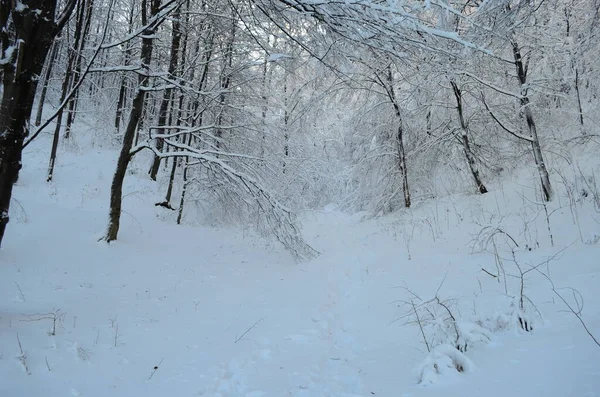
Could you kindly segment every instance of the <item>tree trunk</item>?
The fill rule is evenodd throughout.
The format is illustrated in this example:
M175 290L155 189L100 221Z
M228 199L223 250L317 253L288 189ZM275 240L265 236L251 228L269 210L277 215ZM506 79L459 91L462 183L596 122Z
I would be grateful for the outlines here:
M409 187L406 163L406 158L404 145L403 138L403 132L402 121L400 117L398 121L399 123L396 139L397 139L398 156L399 162L399 168L401 172L402 176L403 184L403 192L405 207L410 208L411 204L411 200Z
M168 71L169 77L174 78L177 73L178 65L179 52L181 45L181 37L182 37L180 21L179 22L180 15L179 8L177 8L174 13L172 21L172 32L171 53ZM157 134L163 134L165 130L159 127L164 126L168 117L167 113L169 103L172 98L172 89L169 88L164 90L159 112L158 127ZM161 158L155 154L152 165L149 171L150 178L155 181L160 167ZM158 151L162 151L164 143L162 138L158 138L156 142L156 147Z
M178 225L181 224L186 195L187 190L189 182L188 181L189 158L185 156L183 172L182 192L181 194L180 201L178 209L178 214L176 222ZM192 136L190 133L187 144L191 145Z
M52 75L53 67L58 55L60 47L60 43L59 38L53 42L51 54L45 71L43 83L37 110L35 122L35 126L39 126L41 124L41 120L43 113L48 86Z
M431 107L429 107L427 112L426 115L426 134L428 135L432 135L432 116Z
M583 112L582 108L580 92L579 81L579 72L577 67L575 70L575 87L577 99L579 118L580 124L583 128L584 124Z
M159 205L165 204L165 208L174 209L170 203L172 196L173 188L175 180L177 166L180 162L178 157L174 157L172 160L171 170L169 180L167 191L163 203L159 203ZM173 120L168 121L170 125L175 124L180 127L183 121L182 118L184 114L185 98L184 94L180 92L179 97L177 111L174 123ZM183 38L181 52L182 65L181 66L182 70L176 71L177 76L183 76L183 71L184 65L187 55L188 31L186 30ZM189 25L189 19L187 11L189 11L189 1L188 1L185 20L185 26ZM193 81L194 75L194 70L192 70L190 80ZM181 142L185 142L185 137L180 137ZM171 116L176 113L172 111ZM177 147L174 151L178 151Z
M25 8L19 6L21 2L0 1L0 36L2 47L2 54L6 62L2 65L3 89L0 105L0 173L0 244L4 236L9 219L9 211L13 185L17 179L21 164L23 142L28 132L28 125L31 114L37 86L38 78L42 71L46 57L58 32L62 29L74 7L74 1L68 1L57 22L55 20L57 1L41 0L30 0ZM9 25L11 19L13 26Z
M75 41L75 48L76 52L74 70L71 78L72 78L71 86L73 86L81 77L82 54L89 32L93 10L94 0L87 0L80 0L82 9L81 18L78 23L83 25L83 29L79 28L79 36ZM65 127L65 139L69 139L71 135L71 128L75 118L75 114L77 107L79 96L76 92L69 102Z
M464 153L477 189L479 193L484 194L489 192L481 180L475 157L472 152L470 146L468 134L468 128L465 121L464 116L462 102L462 92L454 80L450 81L457 103L457 109L461 131L463 150Z
M514 61L521 89L521 93L520 104L525 116L531 141L534 158L539 174L543 195L545 201L550 201L553 195L552 188L549 176L542 153L536 126L530 104L527 85L527 78L528 66L524 64L519 45L516 41L512 41Z
M262 105L261 109L262 131L261 137L260 158L264 158L265 153L266 137L267 122L266 121L269 104L267 92L267 77L269 73L270 69L268 66L268 54L265 54L265 59L263 63L262 77L261 86L262 96L261 94Z
M404 203L406 208L410 208L411 204L411 199L408 178L407 165L404 145L403 136L402 115L400 107L398 103L394 87L394 81L391 66L390 64L387 69L387 83L382 83L391 102L397 119L398 125L396 136L396 141L398 153L398 167L401 173L402 177Z
M116 240L118 236L122 203L122 190L127 168L132 156L131 152L138 124L143 110L146 90L149 80L148 73L153 51L153 36L155 32L156 26L152 26L147 28L142 37L141 60L142 65L146 73L138 75L138 89L132 104L132 108L127 127L124 133L123 142L118 160L117 165L111 186L109 222L104 240L108 242ZM142 0L142 25L146 26L148 20L147 13L147 0ZM152 0L151 13L152 16L156 15L160 6L160 0Z
M205 42L206 47L203 52L203 68L198 85L198 89L201 93L206 85L213 48L213 37L211 32ZM189 158L186 156L184 160L183 173L182 191L178 210L178 214L176 222L177 224L181 224L183 213L187 189L189 184L188 180ZM201 110L196 123L192 122L192 126L203 126L204 110ZM192 134L189 134L187 144L192 145ZM199 105L199 101L194 101L193 106L195 111ZM191 73L192 75L190 79L193 81L195 72L195 68L192 68ZM199 52L199 41L195 52Z
M80 3L78 6L76 24L74 35L74 40L73 47L68 49L68 57L65 76L63 81L60 102L62 105L70 89L74 84L74 64L79 56L79 45L81 38L81 34L83 22L84 4ZM46 181L48 182L52 181L55 162L56 162L57 152L64 109L60 109L56 122L55 130L52 144ZM68 138L68 129L65 134L65 138Z
M283 168L282 173L286 173L286 168L289 155L289 109L288 86L288 73L286 70L285 74L284 79L283 95L284 93L284 115L283 136L284 140L283 151L284 156L283 161Z
M223 121L223 117L227 103L227 94L230 88L233 69L232 71L233 59L233 44L235 40L237 23L234 17L232 21L231 29L229 39L225 46L223 58L224 63L221 71L220 80L220 93L219 97L220 111L217 119L215 135L216 139L215 145L218 151L221 147L221 139L223 135L223 131L222 127ZM218 158L218 153L216 155Z

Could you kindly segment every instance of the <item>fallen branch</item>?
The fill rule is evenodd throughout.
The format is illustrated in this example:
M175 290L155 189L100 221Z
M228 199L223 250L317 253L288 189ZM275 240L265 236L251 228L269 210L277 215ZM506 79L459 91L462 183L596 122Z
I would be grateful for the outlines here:
M266 316L258 320L243 333L240 337L235 340L234 344L235 344L239 341L249 332L259 324L257 323L259 323L265 319L266 319Z
M156 371L157 371L164 360L164 358L162 358L158 364L159 365L154 366L153 369L152 373L151 374L148 379L149 381L152 378Z
M482 267L481 270L485 272L487 274L495 278L499 277L498 276L491 273Z

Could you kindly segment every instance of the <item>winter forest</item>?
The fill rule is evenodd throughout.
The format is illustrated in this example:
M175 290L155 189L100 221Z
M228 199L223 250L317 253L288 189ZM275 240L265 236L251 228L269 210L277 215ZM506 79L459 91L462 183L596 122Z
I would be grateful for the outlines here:
M342 396L600 396L600 173L600 0L8 0L0 2L0 98L0 396Z

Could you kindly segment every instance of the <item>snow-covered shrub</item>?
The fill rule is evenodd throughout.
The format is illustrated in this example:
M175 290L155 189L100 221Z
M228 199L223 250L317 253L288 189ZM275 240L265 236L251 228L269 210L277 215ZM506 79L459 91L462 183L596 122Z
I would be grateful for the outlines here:
M457 346L461 351L466 352L468 348L479 345L483 344L487 344L491 339L491 333L486 329L473 322L469 321L460 321L457 323L457 327L459 338L457 342Z
M496 311L490 314L478 315L472 319L476 325L490 333L519 329L530 332L540 324L543 320L542 316L530 300L524 295L523 304L521 308L521 300L519 296L515 296L506 304L504 309Z
M425 384L431 384L437 382L440 376L455 372L469 372L474 369L474 365L470 359L463 353L457 350L454 346L447 344L442 344L434 348L416 370L418 383Z
M513 317L509 314L502 312L496 312L491 315L485 316L477 316L474 322L484 329L494 332L505 331L514 328L515 321Z
M430 351L440 345L450 345L462 352L466 352L469 347L475 346L481 344L487 344L492 337L489 331L476 323L462 319L456 316L454 312L454 301L443 301L436 297L419 305L412 304L412 312L409 317L409 322L419 326L426 346Z

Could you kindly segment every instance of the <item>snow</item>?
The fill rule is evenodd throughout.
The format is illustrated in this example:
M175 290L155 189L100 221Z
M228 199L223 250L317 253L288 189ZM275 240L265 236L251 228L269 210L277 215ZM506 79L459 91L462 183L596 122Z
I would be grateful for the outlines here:
M146 157L133 164L126 181L122 227L119 240L109 245L96 241L107 222L109 188L118 152L81 143L85 150L61 149L52 184L44 183L50 137L42 136L26 148L23 170L15 189L10 221L0 257L0 396L341 396L561 396L600 396L600 351L576 319L554 295L546 279L533 271L526 274L525 293L542 315L524 309L536 321L532 332L525 332L517 325L519 281L516 277L499 280L481 271L497 272L493 253L483 250L489 234L478 234L485 227L501 229L520 243L514 254L524 270L553 258L543 267L569 302L575 302L566 287L576 287L586 302L581 316L593 333L600 335L598 214L590 200L578 203L574 214L560 190L550 208L554 247L550 243L544 216L535 216L536 196L523 188L534 173L498 183L484 196L456 195L418 203L409 211L376 218L340 213L332 203L322 211L303 213L303 230L308 241L322 255L301 265L279 246L242 229L174 225L170 211L153 206L163 193L145 176ZM460 334L475 343L462 353L444 341L428 352L417 324L406 324L408 289L424 301L438 295L456 315ZM507 249L511 246L499 233L495 237L506 273L518 274ZM590 167L598 167L595 153L587 157Z
M22 3L22 1L18 0L17 0L15 5L14 7L14 11L17 12L21 13L25 11L25 10L29 8L26 4Z
M4 55L0 60L0 66L2 65L6 65L11 62L13 62L13 58L15 50L17 49L17 45L9 45L5 51L4 50Z

